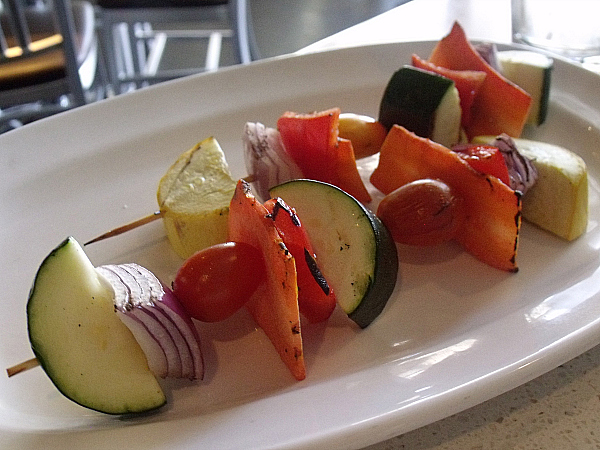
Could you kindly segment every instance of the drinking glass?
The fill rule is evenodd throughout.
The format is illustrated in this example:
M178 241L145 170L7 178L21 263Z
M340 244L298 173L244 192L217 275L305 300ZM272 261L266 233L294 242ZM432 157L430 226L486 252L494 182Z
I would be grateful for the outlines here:
M512 0L512 32L514 41L550 51L557 54L583 62L588 58L600 56L600 0Z

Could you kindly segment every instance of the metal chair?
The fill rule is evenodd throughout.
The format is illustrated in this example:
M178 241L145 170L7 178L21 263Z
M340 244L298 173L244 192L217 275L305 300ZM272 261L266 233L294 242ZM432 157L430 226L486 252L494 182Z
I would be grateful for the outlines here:
M94 9L90 2L82 1L54 0L50 2L27 3L23 0L1 0L0 23L0 132L21 123L25 123L84 104L91 100L87 94L95 79L97 64L97 52Z
M258 57L246 0L97 0L109 76L114 92L118 94L163 81L205 71L211 71L226 65L250 62ZM188 41L187 56L192 61L189 66L164 68L162 62L171 56L168 47L170 41ZM178 56L182 59L180 49Z

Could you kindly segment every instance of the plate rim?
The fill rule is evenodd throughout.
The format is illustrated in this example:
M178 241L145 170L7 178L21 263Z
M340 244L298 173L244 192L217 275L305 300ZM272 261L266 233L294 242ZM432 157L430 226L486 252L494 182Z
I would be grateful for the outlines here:
M443 398L446 408L439 408L438 418L423 419L422 413L426 411L432 412L431 402L440 399L442 395L424 400L416 406L418 420L406 421L413 424L407 429L399 424L404 416L406 409L402 408L368 419L347 429L334 430L275 444L281 448L291 447L296 448L324 445L344 448L348 445L367 445L428 424L457 412L468 408L522 384L565 362L575 356L584 352L600 342L600 338L594 338L594 333L600 326L599 318L542 348L539 352L504 367L492 373L485 379L493 389L494 394L487 393L478 395L468 386L458 387ZM316 53L284 56L257 62L247 67L237 67L225 70L220 74L202 74L134 93L128 97L124 96L113 99L117 102L86 106L80 111L75 110L63 115L48 119L0 137L0 144L14 145L18 140L27 143L38 130L42 133L55 125L73 118L87 117L94 112L94 108L107 108L111 107L129 109L125 103L140 101L148 103L148 99L159 97L170 91L195 83L207 83L220 77L235 77L250 71L255 71L292 61L299 65L298 61L321 60L333 55L343 55L347 58L364 54L375 48L381 49L406 48L413 46L431 46L435 41L419 41L415 42L389 43L339 49L329 49ZM587 71L559 58L555 57L561 70ZM519 373L519 377L508 380L505 373ZM451 404L457 405L454 411L449 413ZM0 434L11 432L7 429L0 429ZM465 394L471 394L466 401ZM501 47L513 47L508 44ZM596 85L600 79L593 81Z

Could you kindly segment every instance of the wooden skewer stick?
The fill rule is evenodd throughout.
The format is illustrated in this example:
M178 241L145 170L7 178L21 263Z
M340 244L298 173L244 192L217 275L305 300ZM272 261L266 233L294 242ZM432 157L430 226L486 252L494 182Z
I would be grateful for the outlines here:
M39 362L36 358L32 358L28 360L6 369L8 377L13 377L12 376L33 368L39 366Z
M84 242L84 246L112 237L117 236L131 230L143 225L150 223L162 217L164 212L160 211L155 211L154 213L109 231L85 243ZM254 175L249 175L242 178L245 182L252 183L255 179Z
M85 243L84 246L90 244L112 237L122 234L128 231L138 227L154 221L160 219L163 215L162 211L156 211L156 212L127 224L114 229L107 232Z

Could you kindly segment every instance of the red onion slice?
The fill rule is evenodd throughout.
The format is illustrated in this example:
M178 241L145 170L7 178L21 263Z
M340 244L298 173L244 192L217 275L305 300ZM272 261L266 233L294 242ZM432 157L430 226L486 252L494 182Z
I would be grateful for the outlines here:
M173 370L170 376L178 378L182 378L195 379L195 370L190 349L182 333L175 323L163 309L160 305L160 300L164 294L162 287L156 277L149 278L146 271L142 271L139 265L135 264L123 264L121 267L129 272L138 282L142 290L142 297L150 299L154 308L154 312L156 317L166 329L176 346L179 356L179 367L177 371Z
M510 180L510 186L513 190L518 191L524 194L534 185L537 180L538 176L537 170L535 166L529 159L519 152L514 140L509 136L505 134L497 136L492 145L498 148L501 152L507 166Z
M180 378L182 373L182 367L181 358L177 347L171 336L166 328L162 323L160 319L161 312L155 308L154 301L150 296L150 292L144 292L140 283L139 277L134 276L122 265L108 265L103 267L107 270L114 272L125 286L130 290L130 301L132 308L127 311L127 313L141 320L155 336L163 348L167 357L168 365L168 377Z
M162 378L166 378L168 374L168 360L164 349L155 332L151 331L152 325L157 326L150 321L150 327L137 317L131 311L135 308L131 305L130 298L130 291L127 287L115 273L105 267L97 267L97 271L113 289L114 293L114 301L116 312L121 320L130 330L146 356L149 368L154 375Z
M155 292L161 292L160 299L155 302L155 306L165 313L175 324L180 331L186 342L190 351L192 358L194 370L193 376L189 379L202 379L204 376L204 363L201 349L200 338L196 328L191 318L174 295L171 289L163 284L147 269L141 266L136 267L149 281Z
M253 181L254 191L258 197L264 200L270 198L268 190L272 187L292 179L302 178L303 174L301 170L285 150L278 130L266 127L261 123L253 123L249 122L245 124L243 136L243 147L246 170Z
M195 379L203 378L204 368L199 335L191 319L169 288L165 286L148 270L136 264L99 266L97 270L113 288L115 309L123 322L130 329L146 355L150 369L156 376Z

